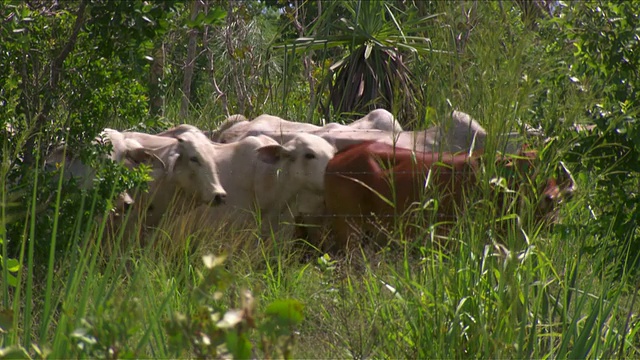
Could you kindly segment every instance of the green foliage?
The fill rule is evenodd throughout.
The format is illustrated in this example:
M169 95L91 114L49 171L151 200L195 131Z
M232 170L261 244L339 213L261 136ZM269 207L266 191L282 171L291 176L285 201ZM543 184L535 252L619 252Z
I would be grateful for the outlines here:
M134 298L128 298L124 297L119 299L114 297L105 303L89 316L81 320L81 327L75 329L69 336L73 345L71 353L76 358L134 358L142 356L133 340L135 335L141 330L139 320L143 314L140 301ZM119 304L112 303L117 301Z
M256 329L260 340L260 348L264 356L269 358L280 357L288 359L292 358L292 348L294 337L293 331L303 321L303 305L295 300L276 300L267 306L262 317L256 312L255 301L250 291L246 291L241 294L241 306L237 309L231 309L221 301L224 292L227 291L232 281L231 276L224 267L225 257L215 257L210 255L204 257L205 269L199 276L201 281L193 291L192 298L193 311L186 314L175 312L166 323L171 355L180 357L190 350L198 357L209 358L226 358L230 356L237 359L253 357L254 346L250 338L252 329Z
M8 284L13 287L18 287L17 279L15 275L21 269L21 265L17 259L11 258L7 258L5 262L4 259L1 255L0 257L1 267L3 270L5 267L8 272L6 275L6 280ZM3 240L0 238L0 245L2 244Z
M640 57L637 50L640 40L637 35L640 7L639 1L619 2L602 1L598 2L579 2L564 10L561 16L550 21L542 30L546 40L547 52L555 59L560 59L558 71L550 72L544 80L551 87L541 105L553 101L568 101L568 94L576 88L594 101L585 105L584 111L588 121L598 125L594 131L577 136L564 132L564 140L575 141L569 158L593 179L590 184L598 190L589 198L589 206L593 209L597 221L593 227L594 234L599 239L612 230L616 237L610 242L599 241L591 248L603 250L616 258L628 258L625 268L637 267L640 248L640 235L636 230L640 215L640 199L637 195L640 167L640 127L637 122L640 103L638 93Z
M145 57L151 52L154 37L164 34L169 26L167 20L180 2L166 2L150 4L140 1L84 1L66 2L46 7L28 3L3 3L0 7L0 14L4 20L1 30L4 50L0 53L0 64L5 71L0 75L0 110L3 120L3 130L7 124L17 136L2 136L3 151L3 182L11 194L20 193L20 198L8 197L17 206L11 215L26 219L32 199L38 202L38 224L33 232L39 259L47 257L52 226L60 219L60 238L64 239L57 250L66 249L72 233L80 231L78 225L106 212L114 195L127 188L142 184L145 180L141 172L127 175L122 166L98 160L108 150L86 146L108 125L116 123L153 125L157 121L147 115L147 79L144 75L150 65ZM97 198L78 189L74 184L65 184L60 188L67 190L58 205L51 202L60 187L53 174L46 174L39 168L45 155L62 140L67 144L70 156L80 157L84 163L97 169ZM9 251L15 254L20 248L25 229L22 223L8 220ZM85 204L87 198L93 198L96 202Z
M93 0L90 9L91 14L86 23L86 30L90 39L92 39L96 47L96 54L105 59L109 59L115 56L119 58L122 63L135 65L128 68L133 74L137 71L144 70L145 56L149 56L153 46L153 40L169 31L172 24L170 22L172 14L183 6L183 1L175 0L156 2L146 2L141 0L123 1Z
M344 114L354 117L361 116L376 108L384 108L397 113L400 120L404 125L412 125L422 112L420 108L424 104L421 90L407 64L405 58L418 61L420 55L432 51L430 40L423 36L414 36L425 31L434 15L418 18L412 12L401 13L384 1L349 1L331 3L315 26L316 30L326 28L322 35L299 38L276 47L295 50L300 46L304 51L315 50L324 50L324 55L333 48L347 48L347 54L336 61L326 70L318 91L321 95L326 89L328 93L327 103L321 105L326 118L338 117ZM336 12L348 14L337 21L334 17ZM332 113L328 104L332 105Z

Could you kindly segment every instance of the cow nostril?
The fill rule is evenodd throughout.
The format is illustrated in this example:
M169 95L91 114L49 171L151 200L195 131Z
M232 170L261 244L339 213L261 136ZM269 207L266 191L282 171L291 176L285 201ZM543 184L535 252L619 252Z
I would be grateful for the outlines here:
M226 199L226 194L216 194L213 201L214 205L217 205L224 204Z

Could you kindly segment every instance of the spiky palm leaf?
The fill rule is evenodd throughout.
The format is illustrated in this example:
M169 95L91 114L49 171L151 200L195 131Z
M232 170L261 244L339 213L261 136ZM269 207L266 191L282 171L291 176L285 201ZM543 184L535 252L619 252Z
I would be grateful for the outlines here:
M412 74L404 63L400 54L392 49L362 46L356 49L343 61L331 69L335 75L329 85L330 102L336 114L351 113L355 115L362 114L381 107L394 111L406 126L418 115L417 105L422 103L422 93L420 88L415 85Z
M320 104L327 118L343 115L356 117L376 108L385 108L395 113L403 125L408 126L416 120L423 104L423 95L420 87L415 84L414 77L403 59L402 52L419 56L433 50L429 39L423 36L409 36L409 33L422 34L429 28L424 25L438 14L416 19L406 13L401 13L399 17L388 2L381 0L334 2L333 7L341 6L350 16L335 21L331 15L336 12L333 8L328 8L317 25L327 27L326 35L313 38L301 38L279 47L294 46L298 48L321 50L325 51L329 48L340 47L348 49L348 53L332 65L320 85L319 94L328 89L328 98L325 104ZM331 115L329 103L334 110Z

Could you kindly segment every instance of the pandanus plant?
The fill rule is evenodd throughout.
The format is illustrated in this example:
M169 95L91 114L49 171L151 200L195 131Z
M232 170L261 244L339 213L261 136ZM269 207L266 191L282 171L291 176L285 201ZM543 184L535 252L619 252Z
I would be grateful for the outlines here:
M423 103L423 94L409 67L409 61L415 61L427 52L435 51L429 39L423 35L427 32L430 22L438 13L420 18L409 12L402 12L392 6L392 2L380 0L355 0L340 2L331 2L328 8L324 10L315 26L309 33L324 34L311 37L302 37L278 46L289 49L317 50L324 65L327 54L335 54L334 48L340 50L338 57L328 69L319 85L318 94L325 94L325 99L319 99L319 105L327 119L341 116L354 117L360 116L376 108L384 108L393 112L405 127L416 121ZM335 14L346 15L336 20Z

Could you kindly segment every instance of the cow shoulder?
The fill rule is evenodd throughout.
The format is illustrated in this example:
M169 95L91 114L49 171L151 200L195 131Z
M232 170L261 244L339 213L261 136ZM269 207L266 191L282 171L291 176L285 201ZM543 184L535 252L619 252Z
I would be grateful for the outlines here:
M210 132L208 137L213 141L219 143L230 143L236 141L240 135L246 131L250 124L248 120L244 115L236 114L229 117L219 125L217 129Z
M403 131L401 126L390 112L384 109L375 109L367 114L362 118L350 124L349 126L360 129L375 129L392 132L399 132Z
M160 136L176 138L182 134L188 132L201 132L201 130L195 126L188 124L182 124L162 132L158 133L157 136Z

